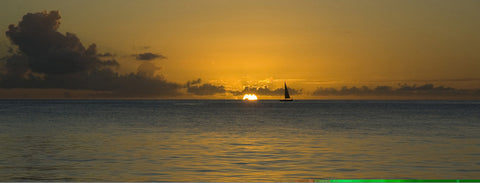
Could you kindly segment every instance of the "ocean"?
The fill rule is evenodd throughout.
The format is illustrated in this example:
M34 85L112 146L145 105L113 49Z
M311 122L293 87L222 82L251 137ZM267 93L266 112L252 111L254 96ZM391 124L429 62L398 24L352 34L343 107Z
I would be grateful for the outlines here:
M274 100L244 101L234 100L0 100L0 181L176 181L221 182L305 181L312 179L480 179L480 101L432 101L300 100L289 102L282 102Z

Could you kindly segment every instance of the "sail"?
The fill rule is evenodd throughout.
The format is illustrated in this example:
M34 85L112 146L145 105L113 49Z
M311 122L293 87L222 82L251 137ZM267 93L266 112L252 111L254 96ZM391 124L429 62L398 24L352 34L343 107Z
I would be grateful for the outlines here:
M284 83L285 87L285 98L290 98L290 96L287 88L286 83Z

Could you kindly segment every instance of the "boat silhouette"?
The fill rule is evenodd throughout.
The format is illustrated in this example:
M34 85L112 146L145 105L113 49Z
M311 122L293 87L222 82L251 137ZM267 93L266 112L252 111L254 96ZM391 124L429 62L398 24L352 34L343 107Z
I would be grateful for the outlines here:
M279 101L285 101L283 102L289 101L293 101L293 98L290 97L286 83L285 81L284 86L285 92L284 97L285 98Z

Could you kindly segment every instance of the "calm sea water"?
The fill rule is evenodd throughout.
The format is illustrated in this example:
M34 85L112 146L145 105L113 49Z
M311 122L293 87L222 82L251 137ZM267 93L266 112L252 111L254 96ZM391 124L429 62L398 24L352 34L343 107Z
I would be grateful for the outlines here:
M309 179L372 178L457 179L480 179L480 101L297 101L286 103L273 101L174 100L0 100L0 181L207 181L211 182L254 181L299 181Z

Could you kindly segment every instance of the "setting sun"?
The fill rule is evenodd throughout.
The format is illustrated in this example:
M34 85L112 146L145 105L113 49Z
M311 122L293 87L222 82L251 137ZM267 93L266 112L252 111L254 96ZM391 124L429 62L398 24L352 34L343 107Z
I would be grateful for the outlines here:
M245 94L243 98L243 100L257 100L257 96L254 94Z

